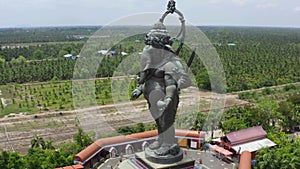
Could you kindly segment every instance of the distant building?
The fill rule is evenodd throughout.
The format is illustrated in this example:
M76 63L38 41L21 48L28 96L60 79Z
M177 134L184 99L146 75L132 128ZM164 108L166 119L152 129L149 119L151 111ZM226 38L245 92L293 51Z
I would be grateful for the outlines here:
M97 52L102 55L105 55L110 51L106 50L101 50Z
M110 50L101 50L97 52L101 55L103 55L109 57L113 56L117 54L116 51Z
M226 45L231 46L236 46L236 44L234 43L229 43Z
M221 138L221 144L224 145L225 149L227 149L231 151L235 154L239 155L243 152L245 151L249 151L252 155L252 159L254 159L256 151L257 151L263 148L276 146L276 144L267 138L267 134L265 130L260 126L257 126L253 127L237 131L226 134L225 136Z
M75 56L71 54L68 54L64 55L64 58L67 58L74 59L74 60L78 58L80 56Z
M129 54L125 52L121 52L122 57L123 56L127 56Z
M64 55L64 58L69 58L73 56L72 54L68 54Z

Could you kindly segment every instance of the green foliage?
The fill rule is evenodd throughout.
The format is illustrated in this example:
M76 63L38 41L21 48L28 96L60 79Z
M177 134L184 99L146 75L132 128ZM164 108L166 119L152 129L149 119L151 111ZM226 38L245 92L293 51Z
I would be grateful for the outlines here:
M77 133L74 135L74 139L77 144L81 147L84 148L88 146L93 143L93 141L89 135L83 132L84 131L80 128L79 128Z
M278 113L279 106L278 102L274 100L267 99L263 99L263 100L257 103L258 108L262 110L267 115L267 119L266 119L268 124L272 123L273 127L274 127L281 115L279 111Z
M19 154L14 152L9 152L3 151L0 155L0 168L3 169L13 169L11 168L18 169L52 169L58 167L71 165L73 164L72 159L75 154L79 153L82 149L91 144L91 138L87 134L83 133L82 129L79 129L78 133L74 135L75 141L76 142L66 143L56 150L53 146L51 141L45 141L42 137L35 135L32 141L33 147L28 150L28 154L24 155Z
M287 91L292 90L296 90L296 86L292 84L284 86L284 90Z
M222 119L220 125L220 127L224 133L226 133L243 129L254 126L256 125L252 124L256 122L258 125L263 125L259 123L261 121L257 122L258 121L252 122L256 119L251 118L253 117L253 114L257 114L257 110L247 106L247 107L244 108L234 107L228 110L223 114Z
M226 133L255 126L261 125L265 129L270 132L277 131L282 129L287 132L292 132L295 126L300 123L299 112L299 104L294 104L289 101L282 101L278 103L277 101L268 99L264 99L257 103L257 106L235 107L230 109L225 112L220 123L220 128ZM288 100L291 98L297 96L291 96Z
M35 59L39 60L43 59L44 55L43 51L39 49L38 49L34 51L33 55Z
M285 100L291 96L296 95L297 95L298 91L299 89L300 91L300 85L298 84L288 84L283 86L277 86L274 88L263 88L262 90L252 91L251 92L247 91L243 92L244 91L239 92L239 99L246 100L252 102L258 102L265 98L267 98L277 100ZM292 97L289 99L293 99Z
M279 108L278 111L281 112L281 116L279 124L283 127L284 131L289 132L290 132L294 131L294 127L300 124L300 113L296 106L292 103L288 101L284 102L282 102L279 104Z
M298 93L299 94L295 94L289 97L288 100L289 101L295 105L300 105L300 94Z
M117 131L119 134L126 135L134 133L142 132L150 130L153 130L157 128L155 125L146 125L143 123L139 123L135 126L127 126L118 128Z
M1 56L0 57L0 64L1 64L5 63L5 59Z
M257 163L254 167L256 169L267 169L265 168L272 169L299 169L300 167L300 139L298 138L291 139L288 135L281 133L277 134L273 134L272 136L269 136L269 138L278 144L276 148L269 148L263 149L259 151L256 157Z
M252 28L238 28L200 27L215 46L222 62L225 71L227 86L227 91L237 91L267 86L271 86L299 81L300 75L298 69L300 62L298 55L300 48L298 44L299 42L300 33L298 29ZM81 38L75 35L79 32L83 35L90 35L97 29L88 27L86 28L50 28L23 30L18 30L18 34L11 35L16 30L8 29L0 32L0 43L11 43L17 39L20 39L15 42L40 42L49 41L43 37L64 41L70 41L72 42L61 43L54 41L50 43L24 45L3 48L0 53L8 62L17 56L21 55L31 62L21 64L17 66L11 63L0 67L0 72L5 72L0 77L0 84L4 84L14 82L23 83L37 81L50 81L55 75L59 81L72 78L74 65L71 61L65 61L61 60L64 54L70 53L78 55L83 45ZM218 75L214 75L214 72L208 72L200 58L196 57L192 65L191 69L196 78L197 83L200 88L209 89L213 88L220 92L220 86L210 86L210 78L217 79L220 81L225 79L218 79ZM143 42L144 35L137 35L123 40L110 48L118 53L122 51L130 53L141 51L144 45L143 43L137 43L136 40ZM119 65L126 57L116 55L113 57L104 57L97 71L97 77L111 77ZM185 46L179 56L186 62L191 53L191 50ZM30 37L26 31L31 31L36 33L35 38ZM103 42L103 48L107 47L113 42ZM233 47L226 45L230 42L235 42L237 45ZM131 68L137 68L139 64L134 64L126 67ZM37 62L31 60L40 59L48 59ZM267 90L263 91L267 94L273 91ZM57 32L57 30L62 30L62 32ZM26 38L21 41L21 37ZM213 66L210 70L214 70ZM75 43L76 40L80 42ZM90 72L90 70L84 70ZM130 72L135 74L136 72Z
M18 154L14 152L7 152L3 151L1 155L0 153L0 168L3 169L13 169L11 168L18 169L25 169L26 164L26 160L25 160L24 156Z
M17 59L13 59L12 58L11 63L15 65L20 65L25 63L26 62L26 58L24 56L20 55Z
M81 95L77 95L76 101L77 99L80 103L80 106L85 107L89 107L92 103L90 95L86 95L83 93L87 93L91 90L85 85L87 85L86 81L79 82L75 85L70 81L57 81L53 79L53 81L45 83L37 83L20 85L16 84L12 84L4 85L0 86L0 90L1 90L8 105L2 109L0 104L0 116L7 115L11 113L26 112L34 114L43 111L51 111L70 110L74 109L73 105L74 97L72 94L72 90L80 91ZM120 80L118 81L113 81L109 79L96 79L95 82L95 98L98 105L108 104L113 103L113 100L111 92L112 83L121 82L127 84L131 89L135 84L130 82L131 78L127 81ZM113 91L118 95L120 100L128 99L129 97L127 89L123 91L124 87L119 88L115 87Z
M38 42L42 43L47 42L58 42L79 41L84 41L88 39L85 37L75 36L78 35L84 36L91 35L101 27L91 26L89 27L56 27L34 28L16 28L2 29L0 32L0 44L4 44L25 43L31 43Z
M37 135L35 135L33 140L32 138L31 144L31 148L39 148L46 149L46 144L43 138Z
M300 137L291 137L291 135L287 133L291 133L296 125L300 123L299 114L299 104L294 104L290 101L299 96L299 94L290 97L286 100L279 102L272 100L266 98L257 103L257 105L252 107L248 106L242 108L236 107L230 109L225 112L223 116L220 124L220 128L226 133L254 126L262 125L268 134L268 138L277 144L277 147L262 149L257 153L256 158L257 162L253 169L298 169L300 166ZM285 131L286 133L279 131Z
M196 119L191 129L191 130L202 131L204 127L206 119L207 119L207 115L206 113L198 112L197 115Z

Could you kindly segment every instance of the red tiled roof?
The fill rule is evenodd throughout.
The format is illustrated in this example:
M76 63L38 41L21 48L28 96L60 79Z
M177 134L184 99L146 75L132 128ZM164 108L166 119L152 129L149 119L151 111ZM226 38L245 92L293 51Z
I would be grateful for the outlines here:
M153 137L158 135L158 131L156 130L151 130L153 131L148 131L144 132L136 133L128 135L126 137L138 139L141 139Z
M234 132L233 132L226 134L227 139L230 141L231 145L231 146L239 144L242 144L247 142L254 141L260 139L266 138L267 134L265 130L261 127L263 126L255 126L257 127L253 127L241 130Z
M55 169L83 169L85 168L81 165L78 164L76 165L69 166L57 168Z
M144 132L131 134L126 136L118 136L107 138L99 139L76 155L75 155L73 159L76 159L77 161L84 162L90 157L98 151L103 147L109 145L132 141L142 139L154 137L158 135L158 134L157 130L151 130L153 131L148 131ZM198 131L184 130L176 130L176 136L182 136L199 138L200 137L204 138L206 136L203 134L199 134L199 132Z
M211 147L210 145L210 148L226 156L230 156L234 154L233 153L223 148L216 145L212 145Z
M176 136L190 137L199 138L205 138L205 134L201 133L201 135L198 131L190 130L186 130L176 129Z
M93 155L94 154L103 147L109 145L117 144L119 143L133 141L139 139L147 138L156 136L157 135L157 131L150 131L148 132L138 133L125 136L118 136L100 139L96 141L86 148L73 157L75 159L82 162L83 162Z

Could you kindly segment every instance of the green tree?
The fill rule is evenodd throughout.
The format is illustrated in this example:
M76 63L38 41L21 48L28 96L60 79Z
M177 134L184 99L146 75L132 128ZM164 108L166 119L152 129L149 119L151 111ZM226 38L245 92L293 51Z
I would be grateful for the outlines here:
M50 141L46 140L45 143L45 149L54 150L55 150L55 147L53 145L53 141Z
M45 149L46 147L46 146L45 142L43 138L37 135L35 135L33 139L31 141L31 148L40 148Z
M274 128L276 124L277 123L279 118L280 118L281 114L278 112L279 106L278 102L277 102L274 100L266 99L265 99L261 100L261 101L257 103L258 108L260 109L268 115L267 119L266 119L269 125L270 125L271 123Z
M210 131L211 133L211 139L215 138L214 137L214 130L218 129L222 114L217 111L212 111L210 112L209 112L203 128L206 131Z
M206 113L198 112L196 118L195 122L194 122L192 127L191 130L193 130L202 131L204 127L207 116L207 115Z
M9 152L3 151L1 155L0 156L0 168L3 169L8 169L7 165L9 162Z
M60 50L58 56L62 58L63 56L69 53L69 52L64 50Z
M257 154L256 158L257 162L255 166L253 167L256 169L299 169L300 167L300 140L299 138L295 138L291 139L290 136L282 133L280 133L274 136L273 138L271 135L271 138L274 142L278 144L276 148L268 148L260 150Z
M131 126L123 126L125 127L121 127L117 129L117 132L121 134L126 135L134 133L136 133L135 127Z
M52 166L45 166L46 163L47 165L47 159L46 161L47 156L45 150L43 150L40 148L32 148L28 150L28 153L26 157L27 162L27 166L25 166L29 169L36 169L38 168L43 169L47 169L44 167L55 168Z
M22 155L19 154L14 152L10 152L12 153L9 153L9 160L7 166L8 169L25 169L26 162L25 161L25 160Z
M25 57L20 55L17 59L11 60L11 63L16 64L20 64L26 62L26 58Z
M44 55L44 52L42 50L38 49L36 50L35 50L33 55L35 59L39 60L43 59Z
M300 122L300 118L299 115L300 115L299 111L297 111L295 106L290 102L286 101L284 101L279 104L279 106L280 106L278 111L282 114L280 120L279 124L288 132L292 132L293 131L295 126Z
M88 146L93 143L93 141L89 135L83 132L84 131L80 128L79 128L77 133L74 135L74 139L77 144L81 147L84 148Z
M5 63L5 59L1 56L0 57L0 64L1 64Z
M144 123L138 123L136 127L136 132L144 132L145 131L145 127Z

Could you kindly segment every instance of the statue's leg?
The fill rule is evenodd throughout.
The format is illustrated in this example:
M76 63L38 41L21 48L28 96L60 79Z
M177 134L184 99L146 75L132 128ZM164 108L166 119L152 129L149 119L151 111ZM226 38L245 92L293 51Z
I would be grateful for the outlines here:
M163 134L161 134L162 132L162 128L161 128L159 120L157 120L159 119L155 120L157 125L158 133L158 139L153 142L153 143L149 145L149 148L153 150L160 148L163 142Z
M178 97L174 97L170 105L164 112L162 116L161 115L162 127L163 142L161 147L155 151L156 154L161 156L166 155L172 153L173 155L178 153L179 151L179 147L175 141L175 129L173 124L174 124L176 114L179 101L179 99Z
M158 90L157 89L152 91L151 92L148 99L149 108L152 116L154 119L157 125L158 133L158 138L156 141L149 145L149 148L153 150L158 148L161 147L162 144L164 139L163 134L163 126L162 112L158 110L157 103L158 101L165 97L164 91Z

